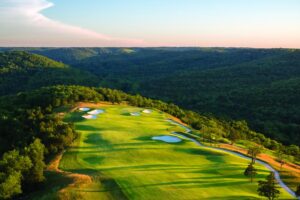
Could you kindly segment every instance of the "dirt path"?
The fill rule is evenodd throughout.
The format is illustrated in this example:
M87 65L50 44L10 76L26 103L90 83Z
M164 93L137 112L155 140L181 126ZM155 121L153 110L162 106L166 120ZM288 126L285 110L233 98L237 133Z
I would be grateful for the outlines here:
M263 160L263 161L268 163L277 169L279 169L281 168L281 164L280 163L276 161L276 158L266 154L263 153L258 156L258 159ZM247 150L233 145L225 144L221 144L220 147L221 148L234 151L247 155ZM284 170L286 170L298 173L300 174L300 168L298 165L288 162L282 166L283 171Z
M67 195L69 189L76 188L81 185L84 184L88 184L92 183L92 179L90 176L82 174L73 173L64 171L60 169L59 168L59 164L62 158L63 153L61 153L55 157L50 163L47 168L48 171L59 173L63 175L72 179L74 181L66 187L60 190L59 192L59 196L64 197Z

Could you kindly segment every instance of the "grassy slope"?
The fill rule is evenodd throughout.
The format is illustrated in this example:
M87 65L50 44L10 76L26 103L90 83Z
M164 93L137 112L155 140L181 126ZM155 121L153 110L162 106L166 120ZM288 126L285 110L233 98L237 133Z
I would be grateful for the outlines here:
M263 178L268 174L267 170L257 165L259 175L253 184L243 176L243 172L247 165L247 161L231 155L197 146L189 141L184 141L178 144L169 144L151 140L151 136L169 134L172 130L181 129L164 121L167 117L164 113L155 112L149 115L145 114L139 117L127 116L128 112L140 111L142 109L125 106L111 106L105 108L106 112L96 120L81 120L80 113L76 112L68 115L67 120L75 121L77 130L81 132L81 136L76 145L64 154L59 167L66 171L85 174L92 176L94 180L92 184L72 190L81 198L92 199L141 199L183 199L254 199L259 198L256 193L257 185L256 181ZM291 198L288 194L282 191L281 199Z

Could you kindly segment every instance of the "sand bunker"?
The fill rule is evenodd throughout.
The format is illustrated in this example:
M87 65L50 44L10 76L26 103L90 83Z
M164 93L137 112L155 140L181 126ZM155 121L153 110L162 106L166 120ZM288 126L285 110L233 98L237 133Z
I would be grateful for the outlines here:
M79 108L80 111L84 111L85 112L90 110L90 108Z
M147 110L143 110L143 113L149 114L152 113L152 110L146 109Z
M86 119L97 119L97 116L93 115L83 115L82 117Z
M138 116L142 115L138 112L133 112L135 113L130 113L131 116Z
M82 117L86 119L97 119L97 115L104 113L104 110L102 110L96 109L98 110L94 110L87 113L89 115L83 115ZM91 110L89 108L82 108L86 110L84 110L85 111ZM87 110L85 109L89 109Z
M96 115L104 113L104 110L100 110L99 109L95 110L88 112L89 115Z
M152 140L156 140L163 141L169 143L177 143L183 141L179 138L174 136L156 136L152 137Z

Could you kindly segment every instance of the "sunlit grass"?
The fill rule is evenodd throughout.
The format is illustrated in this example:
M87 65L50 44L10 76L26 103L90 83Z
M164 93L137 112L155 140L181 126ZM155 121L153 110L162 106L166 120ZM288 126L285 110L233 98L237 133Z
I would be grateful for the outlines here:
M185 140L176 144L170 144L159 141L152 141L152 136L170 135L172 131L183 131L181 128L166 122L167 116L161 112L155 111L150 114L141 113L141 116L130 116L130 112L140 112L144 109L122 106L105 107L105 114L100 114L97 120L83 120L78 117L84 113L76 112L65 116L68 121L74 120L76 128L81 134L77 142L64 155L59 167L66 171L85 174L92 176L95 182L91 188L86 187L73 191L85 195L80 195L82 199L108 198L123 199L127 198L140 200L145 199L240 199L253 199L262 198L257 195L257 181L264 178L269 172L263 167L256 165L259 174L253 183L242 174L249 162L245 160L222 152L200 147L190 141ZM281 197L286 199L291 197L283 190Z

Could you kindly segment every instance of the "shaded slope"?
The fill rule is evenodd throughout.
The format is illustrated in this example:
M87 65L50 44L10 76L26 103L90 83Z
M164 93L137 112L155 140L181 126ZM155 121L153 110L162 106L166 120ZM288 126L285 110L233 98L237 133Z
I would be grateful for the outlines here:
M212 113L220 117L239 119L247 119L251 127L268 135L287 143L291 141L300 144L299 134L300 130L300 120L299 116L300 104L300 78L300 51L292 51L282 55L263 59L235 66L203 71L189 71L182 73L155 80L155 84L150 84L150 82L145 82L142 87L147 95L155 97L164 97L164 100L171 100L180 105L204 113Z
M65 84L69 85L74 84L78 84L90 86L91 85L96 85L96 78L92 75L90 73L71 68L64 64L39 55L31 54L24 52L6 52L4 53L0 53L0 95L13 94L17 92L29 90L45 86L61 84Z

